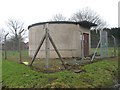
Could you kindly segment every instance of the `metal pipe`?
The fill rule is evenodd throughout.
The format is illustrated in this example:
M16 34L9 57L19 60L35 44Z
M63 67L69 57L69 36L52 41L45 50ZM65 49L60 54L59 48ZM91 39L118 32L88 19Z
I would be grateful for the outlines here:
M84 37L82 31L78 30L81 34L83 36L79 38L83 38L81 40L81 51L82 61L84 58L84 41L83 43Z
M5 52L5 61L7 58L7 52L6 47L7 49L6 44L6 38L9 33L8 32L5 36L5 40L4 44L5 48L4 46Z
M41 40L39 45L37 49L31 62L29 66L32 66L33 63L41 47L45 39L46 35L46 32L45 34Z
M114 39L114 56L116 56L116 39L112 34L112 38Z
M66 67L60 54L58 51L58 50L54 42L53 41L53 40L49 33L48 34L49 40L50 40L55 50L61 61L63 66L64 66L65 70L66 68Z
M19 62L22 63L21 50L21 34L24 30L23 28L23 30L19 32Z
M91 60L92 62L94 60L96 52L100 44L100 39L98 43L98 44L95 50Z
M45 30L46 32L46 45L45 49L46 57L46 68L50 67L49 66L49 51L50 53L49 44L48 34L49 32L48 28L48 24L47 22Z

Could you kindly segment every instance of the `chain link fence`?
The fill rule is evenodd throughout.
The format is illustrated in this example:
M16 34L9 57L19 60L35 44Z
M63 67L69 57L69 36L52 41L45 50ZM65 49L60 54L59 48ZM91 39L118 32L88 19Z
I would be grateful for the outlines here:
M2 51L3 49L2 55L2 57L4 61L6 57L6 61L7 60L14 61L18 63L20 63L20 58L21 60L21 62L25 64L30 64L33 58L29 57L29 43L25 43L23 42L19 43L21 44L21 49L18 48L16 51L16 47L20 47L19 46L15 46L15 43L13 42L7 42L5 48L5 44L6 43L2 44ZM85 63L90 61L96 49L95 58L99 57L100 59L100 46L99 44L97 51L96 48L100 40L100 33L99 31L95 32L97 31L91 31L91 38L90 36L91 42L91 46L89 54L90 55L83 59L82 61L82 58L63 58L64 62L64 63L68 69L75 69L75 68L79 69L80 67L80 65L84 65ZM36 69L40 71L47 71L52 72L64 70L64 67L61 61L58 56L58 58L53 59L49 59L48 64L48 66L45 58L36 58L35 61L32 66L33 66L35 70ZM114 57L118 55L117 52L118 54L117 45L116 38L111 35L108 34L107 37L108 46L107 49L108 47L107 53L108 53L107 57ZM88 58L88 59L85 58L89 57ZM5 55L6 52L6 56Z
M29 55L28 55L28 43L21 42L21 49L19 50L18 46L15 46L15 43L14 42L6 42L6 47L5 47L5 43L2 44L2 56L3 56L3 59L6 59L6 60L13 60L13 61L19 62L20 59L20 52L21 52L21 58L23 61L25 61L29 59ZM17 47L17 48L16 48ZM5 55L6 54L6 55Z
M104 47L103 46L102 50L105 50L106 48L107 56L108 57L113 57L118 55L117 41L117 39L112 35L106 32L107 33L107 37L106 35L107 38L102 37L101 38L103 38L102 41L102 46L106 44L108 45ZM100 31L94 31L96 30L92 31L91 32L91 53L90 51L91 54L94 53L95 50L100 40L100 36ZM104 54L106 53L101 53L101 48L100 49L101 46L101 42L96 52L96 55L100 56L100 54ZM104 39L107 39L106 42Z

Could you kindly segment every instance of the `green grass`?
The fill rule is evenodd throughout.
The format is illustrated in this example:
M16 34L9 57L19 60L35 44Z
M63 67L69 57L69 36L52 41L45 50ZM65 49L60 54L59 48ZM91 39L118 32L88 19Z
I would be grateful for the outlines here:
M19 62L19 52L17 51L7 51L7 59ZM29 57L28 50L22 50L21 52L22 60L24 61L28 61ZM3 57L1 58L4 58L4 50L3 53Z
M10 59L18 59L19 57L19 52L17 51L7 51L7 57ZM21 51L22 55L22 56L25 61L26 58L27 60L29 56L28 52L29 54L28 50L23 50ZM108 56L113 56L114 52L114 48L113 47L109 47L108 50ZM90 54L94 53L94 52L96 48L91 48L90 50ZM98 54L100 54L100 48L98 48L97 53ZM116 48L117 50L116 51L116 55L118 55L118 48ZM4 52L3 51L3 53L4 53Z
M1 87L2 79L2 54L0 50L0 85Z
M19 56L19 52L17 51L7 51L7 53L8 57L12 57L10 56L15 57ZM28 50L22 50L21 52L23 57L28 57Z
M94 79L92 81L92 86L96 87L100 86L99 87L105 86L103 85L107 86L112 85L113 81L112 83L113 77L115 79L114 75L115 76L117 76L117 69L118 67L117 62L105 60L103 61L102 61L95 63L87 65L84 67L83 68L88 72L86 73L88 76L89 79L89 76Z
M35 71L28 67L24 65L20 64L19 64L16 62L5 60L4 59L2 63L3 65L3 72L2 74L3 80L2 82L4 87L13 88L60 88L58 87L65 88L84 88L105 87L111 87L112 84L113 86L113 79L116 77L117 73L117 60L103 60L95 63L89 64L85 66L81 67L87 72L78 73L75 73L71 71L67 71L65 70L61 72L51 73L53 74L48 74L40 72Z
M19 52L8 51L8 59L10 60L3 60L3 65L2 69L3 71L2 75L3 81L3 86L11 88L42 88L40 87L47 88L45 87L52 88L56 87L73 88L85 88L92 87L90 88L99 87L110 87L113 83L113 78L114 80L117 74L117 60L105 60L87 65L81 68L87 71L79 74L77 74L71 71L66 71L58 72L50 74L46 74L41 72L35 71L28 67L21 64L18 64L18 62L13 62L19 60ZM32 64L36 67L42 67L43 70L45 66L45 61L39 60L37 60ZM28 61L28 51L22 51L22 60L24 61ZM54 64L54 65L58 66L62 63L58 60L55 61L49 63L52 65ZM112 49L109 49L109 51L110 53ZM53 67L56 69L59 67ZM92 49L93 51L96 49Z
M114 55L114 48L113 47L109 47L108 50L108 57L110 57ZM91 54L94 53L94 52L96 48L91 48L90 51ZM97 49L97 54L100 55L100 48ZM118 55L118 48L116 48L116 55Z

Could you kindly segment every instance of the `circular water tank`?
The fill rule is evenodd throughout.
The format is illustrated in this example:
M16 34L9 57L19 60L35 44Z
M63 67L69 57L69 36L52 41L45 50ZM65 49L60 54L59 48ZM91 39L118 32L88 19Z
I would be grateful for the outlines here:
M44 27L46 23L48 24L48 28L50 36L52 37L53 41L62 57L66 58L71 57L81 57L82 53L83 46L82 45L82 37L83 33L85 33L90 34L90 30L88 29L91 29L86 26L86 27L80 23L75 22L59 21L54 22L56 21L52 22L48 22L38 23L31 25L28 27L29 31L29 56L32 57L33 57L37 49L40 44L41 39L42 39L45 34L45 30ZM46 57L45 50L45 40L37 56L37 58L44 58ZM58 58L58 57L50 41L49 42L50 54L50 58ZM88 43L89 45L87 46L90 46L90 44ZM90 38L90 35L89 36Z

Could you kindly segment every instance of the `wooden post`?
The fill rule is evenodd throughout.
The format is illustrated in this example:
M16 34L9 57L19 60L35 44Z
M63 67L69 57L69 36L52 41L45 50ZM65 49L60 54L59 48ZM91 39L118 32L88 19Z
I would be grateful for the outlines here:
M39 45L37 49L31 62L29 66L32 66L33 63L41 47L45 39L46 35L46 32L45 34L41 40Z
M5 48L4 46L5 52L5 61L7 58L7 52L6 47L7 49L6 44L6 38L9 33L8 32L5 36L5 38L4 42L5 40L4 44Z
M57 48L54 43L52 39L52 38L48 32L49 41L50 40L55 50L61 61L63 66L64 66L65 70L66 68L66 67L60 54L57 49Z

